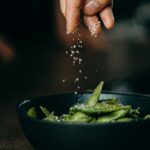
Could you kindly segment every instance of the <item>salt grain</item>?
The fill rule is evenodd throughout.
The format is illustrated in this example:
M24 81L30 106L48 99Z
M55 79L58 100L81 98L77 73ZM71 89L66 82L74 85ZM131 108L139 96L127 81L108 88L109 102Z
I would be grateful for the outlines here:
M61 80L63 81L64 84L66 81L66 79Z
M82 73L82 70L79 70L79 73Z
M76 91L73 93L76 95L79 93Z
M79 82L79 78L77 77L75 80L75 82Z

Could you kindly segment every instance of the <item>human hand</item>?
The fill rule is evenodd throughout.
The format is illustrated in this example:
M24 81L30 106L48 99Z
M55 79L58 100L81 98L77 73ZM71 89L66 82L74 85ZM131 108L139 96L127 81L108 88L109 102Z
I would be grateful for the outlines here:
M91 33L91 35L96 37L101 31L101 26L99 18L101 18L102 21L104 25L107 29L111 29L114 25L114 16L112 10L112 0L60 0L60 4L62 13L66 19L66 26L67 34L69 34L75 32L81 21L82 19L84 23L88 28ZM82 18L81 16L82 14Z

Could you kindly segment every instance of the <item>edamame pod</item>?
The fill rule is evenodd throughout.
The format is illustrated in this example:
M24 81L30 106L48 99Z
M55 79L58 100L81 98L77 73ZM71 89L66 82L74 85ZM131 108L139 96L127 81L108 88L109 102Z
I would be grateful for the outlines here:
M96 88L93 93L88 99L86 104L89 106L91 106L91 107L96 105L98 101L103 87L104 81L101 81L100 83Z
M126 108L122 109L112 113L110 113L104 116L99 117L97 121L97 123L107 123L112 122L120 118L122 118L126 116L129 112L131 107L130 106L126 106Z

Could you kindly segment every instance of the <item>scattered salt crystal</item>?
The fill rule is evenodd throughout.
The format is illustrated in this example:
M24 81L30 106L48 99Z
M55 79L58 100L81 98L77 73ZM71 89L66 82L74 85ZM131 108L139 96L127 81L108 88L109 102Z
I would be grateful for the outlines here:
M72 49L71 52L71 54L74 54L75 53Z
M87 76L85 76L85 79L87 79Z
M66 54L68 54L68 51L66 51Z
M79 54L80 52L78 50L74 53Z
M76 45L73 45L74 50L76 47Z
M79 62L83 61L81 60L83 59L79 58Z
M66 81L66 79L61 80L63 81L64 84Z
M79 80L78 76L75 80L75 82L78 82Z
M76 91L73 93L76 95L79 93Z
M80 68L79 73L82 73L82 70Z
M80 89L80 86L76 87L79 89Z
M73 67L75 65L75 61L73 61Z

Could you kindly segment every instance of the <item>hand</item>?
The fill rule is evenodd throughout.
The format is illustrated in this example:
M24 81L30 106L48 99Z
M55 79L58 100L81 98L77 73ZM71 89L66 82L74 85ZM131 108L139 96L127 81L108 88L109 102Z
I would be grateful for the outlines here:
M112 10L112 0L60 0L60 4L62 13L66 19L66 26L67 34L69 34L75 32L81 21L81 19L83 19L83 21L88 28L91 33L92 36L97 36L101 31L101 25L99 20L99 16L100 17L104 25L107 29L111 29L114 25L114 16ZM83 17L81 18L81 13Z

